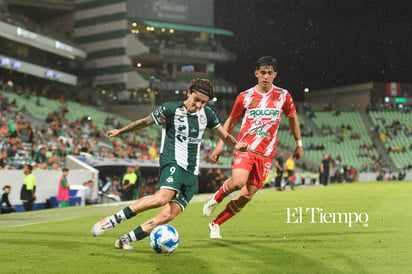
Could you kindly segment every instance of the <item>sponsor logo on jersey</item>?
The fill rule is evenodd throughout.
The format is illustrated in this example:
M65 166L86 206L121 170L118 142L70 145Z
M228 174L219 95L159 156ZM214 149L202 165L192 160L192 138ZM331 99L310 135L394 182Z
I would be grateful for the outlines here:
M261 117L262 118L268 118L279 117L280 115L280 111L276 109L270 108L266 109L253 109L249 110L249 115L247 115L251 118Z
M197 144L201 143L202 139L201 138L189 137L181 135L176 135L176 139L181 142L182 142L182 143L187 141L188 144Z
M200 138L188 137L188 143L191 144L197 144L201 142L201 139Z
M166 179L167 183L173 183L174 179L173 180L173 176L170 176Z
M270 138L270 134L267 132L265 132L261 126L258 127L254 129L250 130L249 129L249 134L255 134L259 136L263 136L269 139Z
M185 136L180 135L176 135L176 139L181 142L182 142L186 141L187 137Z

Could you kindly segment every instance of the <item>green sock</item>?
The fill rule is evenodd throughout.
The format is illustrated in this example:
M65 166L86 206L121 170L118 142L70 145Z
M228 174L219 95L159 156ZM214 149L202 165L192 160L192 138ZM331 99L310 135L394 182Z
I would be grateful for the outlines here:
M121 210L117 213L114 216L116 220L117 223L120 223L137 215L137 213L131 210L129 206L127 207L126 207L122 210Z
M143 239L149 235L150 234L144 231L143 230L141 226L138 226L136 229L128 233L127 236L130 240L131 241L138 241L142 239Z

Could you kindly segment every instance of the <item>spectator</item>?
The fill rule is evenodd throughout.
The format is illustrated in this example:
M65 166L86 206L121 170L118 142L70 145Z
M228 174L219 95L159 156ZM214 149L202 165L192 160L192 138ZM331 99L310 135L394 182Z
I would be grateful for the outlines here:
M136 180L136 184L134 190L134 199L139 199L140 197L140 190L143 186L143 184L142 175L140 171L140 166L136 164L134 168L137 179Z
M113 177L112 182L109 188L109 192L108 197L116 201L121 201L121 198L122 194L120 185L119 180L117 177Z
M38 152L36 156L35 157L35 162L38 164L45 164L47 167L47 161L46 150L45 146L41 145L42 146L38 147Z
M320 184L322 184L325 186L328 184L330 172L332 169L332 165L330 161L329 156L326 154L325 154L322 160L320 167L320 177L319 175Z
M11 205L8 197L11 191L11 187L9 185L5 185L1 191L0 189L0 214L4 214L9 213L16 212L16 211L12 205ZM4 204L6 205L3 205Z
M288 183L290 184L291 190L294 190L295 185L296 181L296 175L293 171L292 175L289 175L288 178Z
M305 185L305 182L307 177L307 173L304 171L302 171L301 176L301 185Z
M311 184L314 185L318 182L317 181L319 175L316 171L315 173L315 169L312 169L311 172L312 172L311 179Z
M291 181L289 179L290 176L293 176L294 172L295 164L295 162L293 158L293 153L286 161L285 165L286 167L287 175L286 180L286 184L287 184L291 185Z
M9 119L8 122L8 128L9 136L13 138L13 137L17 137L18 135L18 130L16 126L14 121L11 119Z
M62 172L63 173L62 176L59 181L58 194L57 199L60 203L59 202L59 206L63 208L69 206L69 186L67 178L69 171L67 168L64 168Z
M349 180L349 182L354 182L356 177L356 169L352 166L350 166L348 170Z
M24 165L23 171L25 175L22 187L21 189L20 198L23 202L23 204L25 211L29 211L33 210L34 201L36 200L36 194L35 196L36 188L36 179L34 175L32 173L33 168L32 165L28 164Z
M280 151L277 158L275 160L275 165L277 169L276 172L275 184L275 188L279 191L281 191L282 190L281 185L284 169L283 166L283 161L284 163L283 156L284 155L283 151Z
M84 183L85 189L85 204L88 205L96 204L97 203L95 199L93 199L93 188L94 184L93 180L90 180Z
M130 166L128 166L126 172L123 177L122 180L122 200L125 201L133 200L134 192L135 186L136 188L137 176L134 167Z

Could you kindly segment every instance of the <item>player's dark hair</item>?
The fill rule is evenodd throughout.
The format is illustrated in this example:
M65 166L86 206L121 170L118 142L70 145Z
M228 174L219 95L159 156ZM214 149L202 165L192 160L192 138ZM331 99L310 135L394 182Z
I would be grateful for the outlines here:
M277 63L276 59L270 56L262 56L264 57L260 57L257 61L255 70L259 70L260 67L265 66L272 66L275 72L276 70L277 72Z
M29 170L31 173L33 169L32 165L28 164L26 164L26 166Z
M210 99L214 98L215 94L212 83L207 79L203 79L198 78L194 79L193 79L189 88L190 91L193 92L199 92L209 97L209 99Z
M68 173L69 169L68 168L65 168L61 171L65 172L66 170Z

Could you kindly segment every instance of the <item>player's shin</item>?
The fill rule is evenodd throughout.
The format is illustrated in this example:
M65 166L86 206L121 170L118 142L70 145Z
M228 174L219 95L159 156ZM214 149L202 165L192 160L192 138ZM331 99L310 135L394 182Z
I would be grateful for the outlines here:
M219 203L233 191L230 191L230 190L228 186L229 180L231 180L231 178L228 179L224 181L224 182L218 191L214 194L213 199L217 202Z
M237 214L241 212L243 208L238 207L235 200L231 200L227 205L225 209L221 212L213 222L214 223L220 226L221 225L228 220Z

